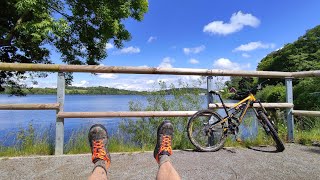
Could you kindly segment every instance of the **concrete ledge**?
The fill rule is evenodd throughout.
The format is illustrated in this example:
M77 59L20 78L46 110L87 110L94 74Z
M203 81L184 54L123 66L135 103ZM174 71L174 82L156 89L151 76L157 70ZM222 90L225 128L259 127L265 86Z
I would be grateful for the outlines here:
M223 149L217 152L205 153L190 151L184 151L178 150L171 156L173 164L183 179L300 179L318 179L320 176L320 147L311 147L294 144L286 144L286 150L281 153L272 153L273 148L267 147L262 147L255 150L243 148L231 148ZM41 156L25 157L0 158L0 175L1 179L87 179L91 172L93 167L91 160L91 154L82 154L78 155ZM111 153L112 162L108 174L109 178L114 179L155 179L158 168L157 164L153 157L153 152L136 152L134 153Z

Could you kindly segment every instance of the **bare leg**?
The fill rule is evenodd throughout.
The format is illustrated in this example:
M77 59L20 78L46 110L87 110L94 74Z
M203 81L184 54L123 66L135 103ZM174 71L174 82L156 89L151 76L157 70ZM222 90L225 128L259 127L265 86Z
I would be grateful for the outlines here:
M91 175L88 179L91 180L107 180L107 175L104 169L100 167L96 167L92 174Z
M166 161L166 162L162 164L159 168L158 173L156 179L159 180L179 180L181 179L179 175L172 165L170 161Z

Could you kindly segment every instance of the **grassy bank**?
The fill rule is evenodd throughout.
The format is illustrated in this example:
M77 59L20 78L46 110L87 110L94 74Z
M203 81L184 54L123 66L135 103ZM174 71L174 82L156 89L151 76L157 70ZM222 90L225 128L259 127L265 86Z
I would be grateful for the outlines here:
M42 132L45 133L39 133L41 129L35 129L31 123L26 129L20 129L13 141L13 145L8 147L0 144L0 157L20 156L39 155L50 155L54 154L54 142L52 138L54 136L49 134L50 127ZM109 148L110 152L124 152L147 151L153 151L154 145L153 141L142 145L138 145L133 142L125 142L124 137L119 133L112 136L109 141ZM65 154L71 154L90 153L90 148L88 142L87 135L88 129L82 128L73 132L69 141L65 143ZM263 131L261 128L258 133L257 137L245 140L241 143L235 142L233 136L229 137L225 145L229 147L242 147L264 145L269 145L273 144L273 140L265 136ZM295 142L305 145L310 145L314 142L320 142L320 128L317 123L316 127L306 131L299 130L295 129ZM173 140L174 145L174 149L186 149L193 148L189 140L179 136ZM285 141L287 137L287 131L284 125L278 128L280 138Z

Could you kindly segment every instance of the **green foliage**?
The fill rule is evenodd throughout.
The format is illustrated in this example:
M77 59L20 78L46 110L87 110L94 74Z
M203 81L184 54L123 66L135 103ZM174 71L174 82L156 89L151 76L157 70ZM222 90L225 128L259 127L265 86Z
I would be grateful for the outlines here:
M42 134L38 132L44 128L38 128L30 123L28 127L24 129L21 127L16 137L12 140L14 145L9 147L0 144L0 157L36 155L52 155L54 151L54 144L51 138L53 137L50 131L54 127L45 128ZM152 132L154 134L143 133L149 137L149 139L144 139L145 144L141 144L140 139L137 139L140 144L134 141L129 142L125 139L129 138L121 130L109 138L108 148L110 152L124 152L147 151L154 150L157 124L155 128ZM88 128L83 127L73 131L69 141L65 144L65 153L69 154L90 153L90 148L87 137L88 133ZM257 137L246 139L241 143L235 141L232 136L229 136L225 145L227 147L245 147L250 146L271 145L275 142L268 135L267 137L263 129L259 128ZM316 142L320 142L320 121L319 117L310 130L302 130L298 128L295 128L295 142L306 145L310 145ZM179 128L175 128L175 133L173 141L174 148L177 149L193 148L183 131ZM280 138L285 142L287 138L287 129L285 124L278 124L278 133ZM144 130L151 124L146 123L143 129L139 124L131 124L132 126L136 126L136 132L144 134L140 132ZM173 121L174 126L179 126L179 124ZM124 128L129 128L125 126L127 124L123 124ZM139 137L143 138L145 137L141 136ZM155 123L160 123L160 121Z
M280 83L281 84L274 85L276 86L270 85L265 87L261 90L257 92L256 97L257 98L264 102L285 102L285 96L286 98L285 91L285 86Z
M131 18L141 22L148 9L148 0L131 0L127 1L119 0L102 0L98 2L89 0L75 1L68 0L64 1L60 0L49 0L45 1L39 0L2 0L0 3L0 61L11 63L38 63L49 64L53 62L49 59L50 52L48 47L53 45L57 51L61 54L63 62L70 64L83 64L96 65L107 56L106 47L106 43L111 42L118 48L123 48L123 42L131 39L131 36L123 23L125 19ZM22 78L33 77L45 77L45 73L39 73L27 75L23 72L0 71L0 90L3 91L5 86L11 86L14 88L20 88L18 80Z
M319 40L320 34L320 26L316 26L316 27L312 29L307 31L305 35L301 36L298 40L292 43L287 44L283 48L272 53L267 56L260 62L258 66L258 70L273 71L297 71L316 70L320 68L320 44Z
M89 128L87 127L83 127L76 130L73 130L69 140L65 146L64 148L66 154L76 154L87 153L91 152L89 143L88 142L88 136Z
M304 109L313 110L318 109L320 108L319 103L320 105L320 85L319 87L320 82L320 78L307 78L305 79L300 81L299 84L295 85L294 88L294 99L295 109Z
M161 82L160 87L161 91L156 92L151 95L147 99L147 104L143 104L139 101L130 103L129 107L131 111L177 111L200 110L203 102L200 95L201 91L196 88L190 88L189 84L179 82L181 86L185 87L177 90L172 83L168 88L167 83ZM120 127L121 131L129 136L131 142L134 142L142 148L153 146L156 142L156 132L159 125L163 120L168 119L173 123L174 127L174 137L173 148L182 149L189 147L192 147L187 136L186 132L188 117L175 117L161 118L149 117L151 118L127 119L120 123ZM167 96L165 89L171 88L172 92L172 96ZM197 82L194 86L198 86L203 82Z
M313 118L313 120L311 120L312 124L309 127L305 128L296 128L294 132L295 138L295 142L302 144L309 145L311 145L316 142L319 143L320 143L320 119L318 116L317 118ZM306 119L302 119L302 121L308 120ZM300 124L298 121L298 126L300 126ZM304 125L307 123L303 123ZM310 120L309 121L310 123Z
M228 97L228 98L233 99L237 99L239 100L245 98L248 94L246 93L257 85L258 80L257 78L247 77L232 77L231 76L230 81L226 81L225 84L226 85L228 90L231 90L233 87L236 91L237 92L233 94ZM255 93L254 91L253 93Z
M13 141L13 146L9 147L0 144L0 157L3 156L11 156L32 155L37 154L40 155L48 155L53 154L54 150L54 146L51 139L49 134L50 132L50 128L46 129L42 133L36 132L36 130L32 124L33 123L29 123L28 127L26 129L22 128L18 131L16 138L10 141Z
M320 26L317 26L312 29L307 31L306 34L298 38L298 40L292 43L287 44L282 48L271 53L261 60L261 61L258 65L257 70L270 71L291 71L289 72L302 71L316 70L320 69L320 40L319 42L320 34ZM276 84L280 82L278 79L276 80L272 80L271 84Z

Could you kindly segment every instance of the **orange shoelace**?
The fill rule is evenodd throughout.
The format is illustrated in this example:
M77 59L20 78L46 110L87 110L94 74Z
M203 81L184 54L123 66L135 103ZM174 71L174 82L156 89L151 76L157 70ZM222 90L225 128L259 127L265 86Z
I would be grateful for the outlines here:
M157 156L156 157L157 162L159 162L159 154L164 151L167 151L171 156L172 152L171 141L171 136L168 136L166 135L162 137L162 141L161 144L160 149Z
M108 157L106 152L104 148L103 140L96 140L98 141L93 141L93 146L92 161L94 161L96 159L101 159L105 161L106 161L106 164L107 168L109 167L110 163L110 159Z

